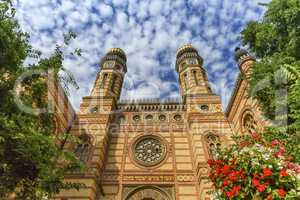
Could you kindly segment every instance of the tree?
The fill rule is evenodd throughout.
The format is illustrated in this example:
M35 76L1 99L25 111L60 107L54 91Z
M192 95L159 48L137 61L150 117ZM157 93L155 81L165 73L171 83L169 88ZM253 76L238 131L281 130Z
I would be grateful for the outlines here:
M268 128L264 135L267 140L271 141L277 138L285 142L288 153L293 156L296 162L300 163L300 103L299 99L300 93L300 6L300 0L272 0L267 6L267 10L261 22L250 22L242 32L242 39L244 44L249 46L250 51L256 56L257 61L252 67L252 72L250 76L250 85L249 96L257 100L266 118L273 122L273 126ZM266 84L264 88L258 89L262 84Z
M30 46L29 41L29 35L23 32L14 16L15 11L10 2L6 1L0 1L0 105L0 199L6 198L10 194L15 193L17 199L27 200L49 197L58 192L63 188L79 188L78 184L64 183L63 180L65 175L82 169L82 166L73 154L62 146L57 145L57 140L53 133L53 113L49 112L45 112L34 115L23 111L19 109L14 100L14 86L17 79L22 73L34 70L41 70L45 72L52 71L54 75L54 79L63 81L67 87L70 83L77 85L70 73L62 77L60 72L65 70L62 64L65 55L62 50L63 46L57 46L54 52L50 57L41 59L41 53ZM26 105L36 107L45 107L47 104L47 84L46 77L41 74L35 74L22 80L20 92L20 98ZM27 57L32 57L38 59L38 63L25 67L24 62ZM65 35L65 43L75 37L73 33ZM61 134L62 138L67 134Z

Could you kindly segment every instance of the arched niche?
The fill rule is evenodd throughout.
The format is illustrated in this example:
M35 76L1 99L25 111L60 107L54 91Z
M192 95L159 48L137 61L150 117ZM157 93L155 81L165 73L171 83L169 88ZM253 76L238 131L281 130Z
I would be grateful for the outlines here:
M141 186L143 187L139 187L131 192L126 196L124 200L172 200L168 194L158 187L152 186Z

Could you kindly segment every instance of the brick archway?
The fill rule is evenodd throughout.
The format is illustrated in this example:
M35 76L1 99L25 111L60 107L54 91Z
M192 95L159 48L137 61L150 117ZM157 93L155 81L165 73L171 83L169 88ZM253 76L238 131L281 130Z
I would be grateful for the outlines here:
M141 187L136 189L129 194L125 199L126 200L171 200L167 194L163 191L160 189L156 187L150 186L152 187L148 186L150 187Z

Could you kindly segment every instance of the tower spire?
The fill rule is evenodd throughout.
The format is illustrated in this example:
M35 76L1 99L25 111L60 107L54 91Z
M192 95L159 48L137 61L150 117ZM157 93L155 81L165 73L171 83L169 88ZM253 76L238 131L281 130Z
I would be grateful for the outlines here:
M199 55L197 50L190 44L186 44L179 48L176 55L176 69L178 73L182 96L185 98L187 95L200 94L211 94L212 92L208 82L207 76L205 70L202 65L203 64L203 60L201 56Z
M110 97L115 98L115 101L119 99L122 87L124 76L127 71L126 61L127 61L126 55L124 51L122 49L118 48L111 48L102 59L100 63L100 70L98 74L93 88L91 92L91 96L104 97Z

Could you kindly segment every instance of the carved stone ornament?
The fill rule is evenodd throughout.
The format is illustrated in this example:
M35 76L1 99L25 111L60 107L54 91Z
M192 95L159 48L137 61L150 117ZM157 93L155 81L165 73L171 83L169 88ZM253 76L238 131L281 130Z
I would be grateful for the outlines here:
M154 166L162 162L166 156L166 151L167 147L166 146L161 140L159 137L152 135L145 135L136 140L134 144L133 145L133 155L134 159L138 164L149 167Z

